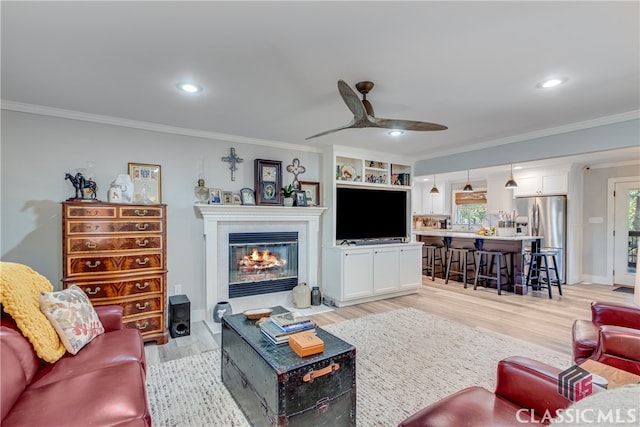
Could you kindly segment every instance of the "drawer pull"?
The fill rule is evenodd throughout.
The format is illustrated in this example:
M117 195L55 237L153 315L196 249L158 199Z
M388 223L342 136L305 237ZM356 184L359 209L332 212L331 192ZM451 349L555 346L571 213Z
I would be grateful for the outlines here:
M89 241L87 242L86 243L87 248L91 249L95 249L97 247L96 243Z
M145 241L136 240L136 245L138 245L140 247L146 247L148 245L149 241L148 239L143 240Z
M101 227L97 224L86 224L85 226L85 230L88 231L95 231L99 230L99 227Z
M87 261L86 260L85 265L90 268L95 268L102 264L101 263L100 261L97 261L93 264L92 265L91 261Z
M317 371L311 370L303 377L303 382L313 382L314 379L334 372L339 370L340 366L339 364L332 362L328 366Z
M149 262L149 258L145 257L144 260L142 260L138 258L136 259L136 263L140 265L144 265L148 263Z
M149 228L149 224L147 223L143 224L136 224L136 228L139 230L147 230Z
M136 283L136 288L140 290L147 289L145 288L149 287L149 283L148 282L144 282L144 284Z
M100 287L96 287L95 290L92 290L92 288L86 288L85 291L86 293L92 295L96 295L99 291L100 293L101 288Z
M136 308L139 310L144 310L149 307L149 303L147 300L144 304L144 305L139 304L141 303L136 303Z
M148 214L148 210L144 209L143 212L137 209L133 212L138 216L146 216Z
M149 321L146 321L145 323L141 325L142 324L136 323L136 327L141 330L144 329L149 325Z

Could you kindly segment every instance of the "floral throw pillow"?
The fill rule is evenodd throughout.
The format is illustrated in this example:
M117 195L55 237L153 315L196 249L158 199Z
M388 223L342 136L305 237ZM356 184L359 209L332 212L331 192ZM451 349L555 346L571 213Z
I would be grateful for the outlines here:
M73 285L67 289L55 292L40 292L39 296L40 308L56 330L67 351L74 355L82 348L97 336L105 332L103 326L87 295L77 285Z

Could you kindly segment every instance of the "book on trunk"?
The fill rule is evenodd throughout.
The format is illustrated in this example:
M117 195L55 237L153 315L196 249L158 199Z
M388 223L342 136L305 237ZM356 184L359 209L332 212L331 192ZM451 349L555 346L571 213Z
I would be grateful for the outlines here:
M277 344L283 343L287 342L290 335L299 331L284 331L278 326L271 321L266 321L260 325L261 332L269 338L271 338L271 341ZM315 323L310 323L303 331L315 331Z
M281 327L287 327L298 324L310 322L310 318L309 317L296 312L288 312L284 313L276 314L270 316L272 321L276 324Z

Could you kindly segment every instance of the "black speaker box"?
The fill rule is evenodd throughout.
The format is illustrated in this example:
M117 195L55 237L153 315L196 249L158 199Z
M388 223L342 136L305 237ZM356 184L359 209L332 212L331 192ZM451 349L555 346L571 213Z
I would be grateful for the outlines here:
M176 295L169 297L169 330L171 338L181 337L190 335L190 302L186 295Z

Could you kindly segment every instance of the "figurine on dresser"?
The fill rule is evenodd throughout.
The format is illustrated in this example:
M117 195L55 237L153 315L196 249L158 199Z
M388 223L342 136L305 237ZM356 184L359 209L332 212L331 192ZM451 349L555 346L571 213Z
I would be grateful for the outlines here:
M92 200L97 201L97 185L94 181L90 179L86 179L82 173L77 172L75 176L69 173L65 173L65 180L69 180L72 184L75 190L75 198L70 198L67 200ZM85 189L89 189L86 192L86 197L85 194Z

